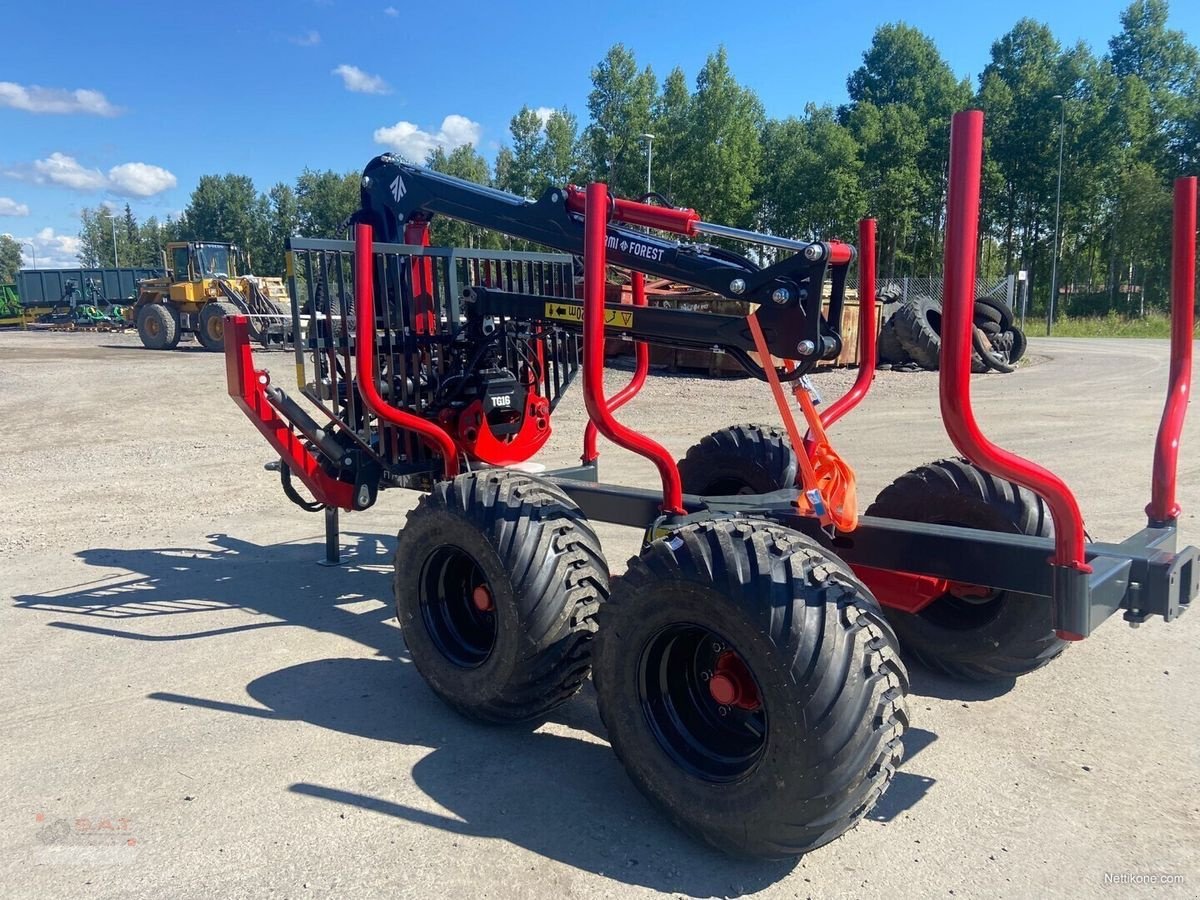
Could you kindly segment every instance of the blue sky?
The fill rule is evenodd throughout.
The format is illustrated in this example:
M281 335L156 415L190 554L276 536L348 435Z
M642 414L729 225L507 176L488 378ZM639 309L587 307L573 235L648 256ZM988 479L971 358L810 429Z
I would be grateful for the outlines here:
M1064 45L1083 40L1102 53L1127 0L1050 0L820 3L650 2L404 2L400 0L207 1L194 4L61 0L52 4L23 3L7 11L9 29L0 59L0 231L36 245L39 266L72 265L80 207L129 201L139 218L178 213L201 174L233 172L251 175L261 191L308 168L359 169L384 149L415 150L473 140L489 160L507 133L507 121L520 106L568 107L585 121L590 69L612 43L622 40L661 77L680 64L691 81L708 53L724 43L737 78L757 91L771 117L801 113L806 102L844 102L846 81L878 25L901 19L931 35L958 75L976 77L986 62L991 43L1025 15L1048 23ZM1200 2L1173 0L1170 23L1200 44Z

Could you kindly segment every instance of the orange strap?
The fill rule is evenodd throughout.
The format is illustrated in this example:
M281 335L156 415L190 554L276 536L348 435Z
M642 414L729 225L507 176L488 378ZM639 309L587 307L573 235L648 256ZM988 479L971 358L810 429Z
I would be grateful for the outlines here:
M774 362L756 314L748 316L749 327L780 414L799 463L799 480L802 494L796 501L825 526L849 533L856 528L858 519L855 475L851 467L839 456L830 443L808 390L802 383L796 383L793 390L814 439L810 457L775 368ZM791 361L784 361L788 371L792 369Z

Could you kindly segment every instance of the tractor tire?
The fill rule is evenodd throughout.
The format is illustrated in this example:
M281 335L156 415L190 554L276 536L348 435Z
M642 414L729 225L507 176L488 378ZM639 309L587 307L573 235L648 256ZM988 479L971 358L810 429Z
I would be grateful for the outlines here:
M505 723L539 718L575 694L589 674L596 611L609 592L608 567L596 536L577 506L559 488L525 473L490 468L438 483L410 514L397 542L394 584L398 620L414 665L434 692L450 706L468 717L488 722Z
M199 315L199 325L196 335L198 341L205 349L214 352L223 352L225 348L224 325L224 318L228 315L237 315L240 311L234 304L226 301L211 301L205 304Z
M988 296L981 296L976 298L974 306L974 318L977 323L983 320L991 321L1000 325L1000 331L1007 331L1011 329L1014 321L1012 309L1004 301Z
M155 350L171 350L176 348L182 335L178 313L172 307L157 303L149 303L142 307L137 316L137 331L145 348Z
M935 299L920 295L911 295L905 302L901 303L892 319L898 340L913 361L926 370L938 370L941 345L940 331L941 323L941 303Z
M1044 597L996 590L982 597L946 594L915 614L887 608L887 615L904 649L927 667L964 681L1009 680L1040 668L1062 653L1067 645L1053 630L1052 602ZM948 524L991 531L1053 538L1053 522L1041 499L1025 488L989 474L963 459L945 459L910 471L882 490L865 515L936 524Z
M895 326L890 318L880 329L877 339L877 356L880 363L895 365L900 365L911 362L911 358L896 335Z
M908 680L891 631L876 601L847 568L803 535L781 526L724 518L688 525L650 543L615 584L611 600L602 606L594 656L594 677L599 709L614 750L637 787L685 832L729 854L766 859L792 858L830 842L862 820L887 788L901 759Z
M1015 365L1018 361L1024 357L1027 350L1027 335L1019 328L1015 326L1011 330L1012 340L1012 344L1009 354L1008 361L1010 365Z
M761 494L795 486L798 464L797 458L784 429L765 425L747 424L728 427L711 433L687 451L684 458L678 464L684 492L704 496L719 496Z
M1002 329L999 323L988 319L983 319L976 317L974 321L974 325L985 333L990 339L1001 334Z

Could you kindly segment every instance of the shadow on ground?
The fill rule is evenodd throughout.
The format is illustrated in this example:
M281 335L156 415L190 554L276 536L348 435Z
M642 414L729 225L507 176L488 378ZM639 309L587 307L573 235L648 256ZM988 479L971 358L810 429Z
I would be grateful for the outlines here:
M353 545L348 564L336 570L315 565L323 546L317 541L261 546L222 534L210 535L210 547L137 550L92 549L78 554L88 565L125 570L133 574L99 579L64 591L15 597L18 607L62 614L48 625L111 638L150 643L188 641L258 629L301 627L353 640L375 651L375 657L317 659L261 675L245 687L259 707L159 691L150 699L260 718L297 721L362 738L431 748L411 771L412 781L451 817L328 784L297 783L288 790L323 804L345 805L453 833L501 839L563 863L627 883L696 896L723 896L754 892L775 883L794 869L796 862L761 863L730 860L691 841L674 828L637 792L606 744L590 687L554 713L553 721L576 733L567 735L529 728L493 728L469 722L437 702L409 662L390 602L393 537L347 532L342 541ZM889 822L920 801L934 780L902 771L869 818ZM250 621L222 628L188 628L198 612L241 609ZM906 763L937 737L930 732L912 728L905 737ZM176 634L146 634L138 623L164 615L181 624Z

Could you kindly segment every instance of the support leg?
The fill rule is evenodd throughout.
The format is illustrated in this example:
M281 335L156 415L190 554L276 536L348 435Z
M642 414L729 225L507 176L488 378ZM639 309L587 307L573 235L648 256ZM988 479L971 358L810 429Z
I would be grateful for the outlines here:
M339 509L334 506L327 506L325 510L325 556L318 564L325 566L339 566L346 561L341 557L339 535Z

